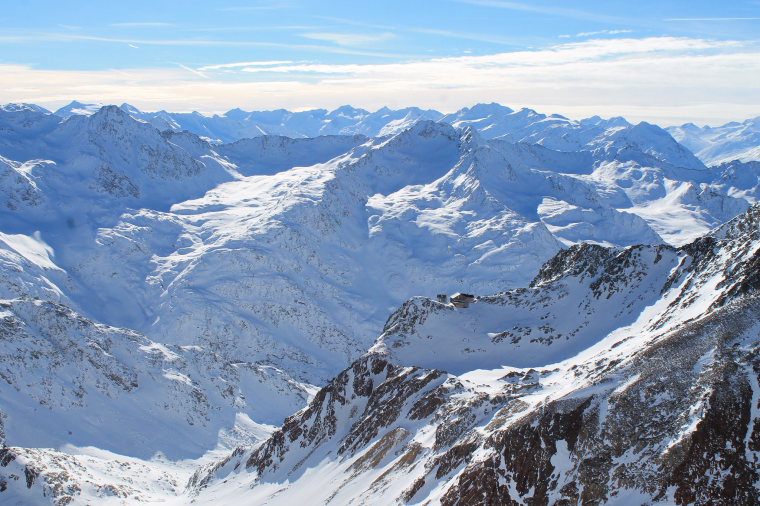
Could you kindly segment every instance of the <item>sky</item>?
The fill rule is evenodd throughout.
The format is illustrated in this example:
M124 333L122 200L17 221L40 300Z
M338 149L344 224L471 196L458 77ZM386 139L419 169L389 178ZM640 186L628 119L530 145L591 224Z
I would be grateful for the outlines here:
M346 104L366 108L418 106L449 112L481 102L498 102L513 108L530 107L546 114L557 113L577 119L594 115L617 116L669 125L690 122L713 125L760 116L760 0L644 0L630 1L386 0L381 2L330 0L145 1L30 0L6 3L0 13L0 102L30 102L54 109L74 100L90 103L129 103L143 110L196 111L211 114L239 107L246 110L332 108Z

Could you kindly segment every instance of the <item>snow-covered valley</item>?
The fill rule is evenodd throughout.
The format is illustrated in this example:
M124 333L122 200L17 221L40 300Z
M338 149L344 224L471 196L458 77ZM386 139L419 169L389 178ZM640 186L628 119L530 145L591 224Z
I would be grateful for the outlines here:
M128 504L143 502L218 504L505 504L509 501L569 504L584 501L675 503L688 496L700 504L751 504L759 492L756 471L758 396L756 269L760 157L744 151L737 161L716 157L720 140L713 136L711 156L696 156L659 126L596 117L578 121L485 103L447 115L415 109L371 113L346 107L327 113L229 113L221 117L143 113L129 106L94 108L76 104L54 114L32 105L12 104L0 107L0 436L0 499L15 504ZM689 490L686 467L707 466L715 492ZM711 419L741 410L734 433L702 436ZM697 444L724 444L726 468L697 458ZM465 310L434 301L436 294L475 293L478 301ZM641 428L640 443L624 434L642 413L658 421ZM728 475L749 495L724 500ZM534 454L535 462L503 460L517 451ZM593 464L611 478L603 480L586 469Z

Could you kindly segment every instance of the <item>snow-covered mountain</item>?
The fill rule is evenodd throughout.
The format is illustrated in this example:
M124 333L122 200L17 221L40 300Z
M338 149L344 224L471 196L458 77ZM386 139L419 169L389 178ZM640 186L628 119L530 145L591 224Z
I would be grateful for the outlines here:
M323 135L362 135L373 137L397 133L422 120L431 120L450 124L458 128L471 127L488 139L495 138L539 144L562 151L577 151L607 131L632 125L622 117L604 119L597 116L576 121L557 114L547 115L525 108L517 111L499 104L478 104L449 114L415 108L392 110L386 107L374 112L346 106L330 111L320 109L298 112L284 110L264 111L244 111L236 108L221 115L208 116L198 113L144 112L128 104L122 104L120 108L135 118L148 122L160 130L189 131L219 143L227 143L242 139L267 135L277 135L295 138L308 138ZM669 134L705 164L716 165L737 160L743 162L760 161L760 117L740 122L733 122L717 127L706 126L700 127L691 123L666 128ZM89 115L98 111L103 104L85 104L75 101L55 111L56 116L66 118L76 115Z
M373 349L320 390L308 407L289 418L268 440L254 447L242 447L193 475L188 494L200 503L233 504L241 497L256 503L372 504L756 504L760 497L757 461L760 450L760 409L757 264L760 247L760 208L755 208L711 234L684 247L644 246L616 249L584 244L564 250L544 266L529 287L480 298L466 310L425 298L413 298L393 314Z
M468 309L421 297L408 300L392 315L372 349L327 383L304 409L286 419L281 428L259 444L239 447L222 458L212 459L191 474L187 463L147 462L90 450L76 454L9 447L0 454L4 497L33 504L47 499L63 504L111 500L114 504L156 500L203 504L522 504L686 504L751 505L760 499L756 460L760 451L760 382L757 263L760 249L760 208L756 207L708 235L680 248L664 245L611 248L583 243L561 251L541 268L530 286L479 298Z
M53 299L95 322L132 329L163 345L202 346L229 361L238 360L273 368L303 387L294 391L293 402L303 402L315 384L322 384L366 350L383 325L388 313L411 295L469 291L488 293L527 283L541 264L564 245L586 240L614 246L667 241L679 244L736 215L753 201L754 193L744 185L739 199L734 181L700 164L661 129L648 125L610 127L572 153L532 144L484 139L469 127L459 131L443 123L421 122L400 133L372 139L357 136L298 139L263 137L215 146L189 133L160 132L112 105L90 116L76 115L55 124L44 111L29 107L21 127L8 120L16 137L5 172L22 191L10 191L3 216L6 230L42 251L51 251L44 261L56 267L40 276L29 294L14 290L14 297L37 296L38 286L52 286ZM285 403L282 411L271 410L257 422L277 423L292 404ZM25 124L45 125L31 136L22 129Z
M715 165L730 162L737 160L743 162L760 161L760 117L740 122L731 122L719 127L706 126L702 127L689 123L676 127L671 127L667 129L676 140L688 148L707 164Z
M556 114L546 115L527 108L516 111L500 104L492 103L467 107L450 114L415 108L393 110L386 108L373 112L346 106L330 111L321 109L299 112L283 110L250 112L234 109L222 115L205 116L199 113L144 112L128 104L121 104L121 108L133 117L150 123L160 130L190 131L218 143L268 135L277 135L295 138L307 138L323 135L363 135L371 137L397 133L422 120L440 121L461 128L469 126L478 131L482 137L489 139L495 138L539 144L562 151L577 151L606 132L632 125L622 117L604 119L597 116L577 121ZM691 152L686 156L695 156L705 164L716 165L736 160L744 162L760 161L760 123L758 117L741 122L733 122L717 127L686 124L667 128L668 133ZM90 115L99 110L101 104L84 104L75 101L54 113L64 119L74 115Z
M293 112L282 109L269 111L244 111L240 109L233 109L222 115L207 116L200 113L144 112L128 104L122 104L120 108L136 119L142 120L151 124L161 131L167 130L178 131L187 130L214 141L226 143L264 135L276 135L294 138L309 138L324 135L358 135L375 136L397 133L422 120L439 120L444 114L431 110L424 110L414 107L395 110L384 108L374 112L348 106L343 106L332 111L321 109ZM97 111L101 106L97 104L83 104L75 101L56 111L56 115L66 118L76 115L89 115Z
M330 125L348 134L293 138L269 135L219 144L179 127L166 130L126 106L101 108L92 114L80 103L62 116L31 105L5 105L0 111L0 330L5 345L0 354L0 430L12 452L3 480L23 505L42 489L14 487L9 478L45 468L46 494L63 482L101 498L114 492L113 502L132 501L140 487L160 495L184 490L182 483L193 471L185 459L263 438L352 363L372 350L391 368L411 365L465 377L473 369L498 368L503 342L509 341L515 368L542 367L571 358L659 304L662 279L690 254L686 244L747 209L757 198L760 165L737 162L708 168L659 126L596 118L579 122L491 104L464 109L456 116L418 121L420 110L406 111L403 122L389 109L382 120L350 107L333 111ZM569 251L604 266L617 256L604 248L654 244L651 248L635 249L636 283L600 304L588 298L586 310L598 315L592 326L575 308L587 278L554 303L556 314L538 322L536 311L550 299L519 290L488 314L478 302L469 313L447 312L426 299L409 298L461 291L487 295L527 285L545 262L566 247L585 242L596 244ZM389 329L414 313L436 324L416 338ZM523 327L541 338L527 343L512 342ZM176 484L164 487L149 483L166 472ZM282 124L283 112L271 115L271 124ZM139 479L124 470L141 468Z

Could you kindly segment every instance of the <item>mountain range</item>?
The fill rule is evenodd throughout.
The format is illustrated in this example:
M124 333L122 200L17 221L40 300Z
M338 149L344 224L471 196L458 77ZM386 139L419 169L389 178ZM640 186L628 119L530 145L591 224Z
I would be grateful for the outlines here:
M429 504L615 504L755 504L758 400L755 315L759 177L755 120L714 129L631 124L622 118L574 120L485 103L447 115L413 108L370 112L345 106L334 111L231 111L221 116L141 112L129 105L97 107L74 103L54 113L28 103L0 106L0 412L0 497L19 504L118 504L161 500L221 504L256 503ZM460 291L479 296L471 308L456 308L433 297ZM715 420L736 418L725 431Z
M270 111L246 111L234 109L220 115L209 116L199 113L144 112L128 104L121 104L121 108L133 117L148 122L160 130L189 131L217 143L229 143L240 139L270 135L277 135L295 138L314 137L322 135L351 135L358 134L373 137L397 133L422 120L429 120L451 124L456 127L472 126L486 139L496 138L540 144L551 148L568 151L577 150L590 139L589 133L577 138L580 131L592 131L594 136L609 128L632 126L623 117L617 117L606 120L596 116L579 121L573 121L557 113L548 116L526 108L516 111L500 104L492 103L467 107L449 114L412 107L396 110L385 107L374 112L348 106L329 111L322 109L293 112L281 109ZM732 122L719 127L704 126L700 127L691 123L665 128L671 135L706 164L715 165L736 160L743 161L760 161L760 117L740 122ZM100 109L100 104L84 104L75 101L55 111L56 116L67 118L73 115L89 115Z

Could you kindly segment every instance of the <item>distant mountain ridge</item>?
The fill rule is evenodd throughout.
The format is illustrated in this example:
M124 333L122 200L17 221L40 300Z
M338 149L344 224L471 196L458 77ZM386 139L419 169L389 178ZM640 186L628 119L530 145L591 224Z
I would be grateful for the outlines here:
M396 133L408 127L415 121L426 120L440 121L458 127L471 126L485 138L497 138L541 144L554 149L569 151L577 149L603 130L632 125L622 117L606 119L596 116L576 121L557 114L545 115L529 109L514 110L499 104L479 104L448 114L413 107L395 110L385 107L373 112L345 105L330 112L322 108L294 113L283 109L268 111L247 111L233 109L224 114L208 116L198 113L144 112L128 104L121 104L121 108L137 119L147 121L160 130L187 130L218 142L232 142L239 139L267 135L279 135L296 138L323 135L365 135L371 137ZM738 160L743 162L760 161L760 117L717 127L700 127L690 124L665 128L676 140L688 148L705 164L712 165ZM75 101L54 112L61 117L92 114L100 108L100 104L85 104Z
M740 122L732 122L716 127L705 126L699 127L691 123L676 127L671 127L667 129L676 140L684 145L707 164L714 165L736 161L743 162L760 161L760 117Z
M244 111L240 109L233 109L224 114L208 116L199 113L143 112L128 104L122 104L120 108L136 119L148 122L160 130L189 131L215 142L229 143L242 139L270 135L276 135L294 138L308 138L323 135L363 135L371 137L396 133L410 126L416 121L441 119L444 114L431 110L425 110L413 107L397 110L386 108L371 112L346 105L331 111L321 109L293 112L282 109L265 111ZM97 104L85 104L74 102L54 112L65 119L75 115L88 115L97 111L101 106Z
M248 111L233 109L223 114L208 116L200 113L144 112L128 104L122 104L120 108L135 118L148 122L160 130L189 131L218 143L227 143L242 139L270 135L279 135L294 138L304 138L322 135L363 135L371 137L397 133L417 121L426 120L441 121L459 127L472 126L485 138L496 138L535 143L562 150L573 150L589 141L589 134L578 136L581 131L597 135L601 130L631 125L623 117L604 119L597 116L575 121L554 113L548 116L529 109L515 110L493 103L464 108L454 113L448 114L413 107L395 110L385 107L374 112L349 106L343 106L332 111L321 109L293 112L282 109L265 111ZM667 127L667 131L706 164L718 164L736 160L743 161L760 161L760 124L755 117L741 123L734 122L718 127L699 127L693 124ZM56 110L54 114L62 118L92 114L101 108L102 104L86 104L75 101ZM23 108L23 104L6 104L3 109ZM50 112L38 106L29 106L40 112Z

